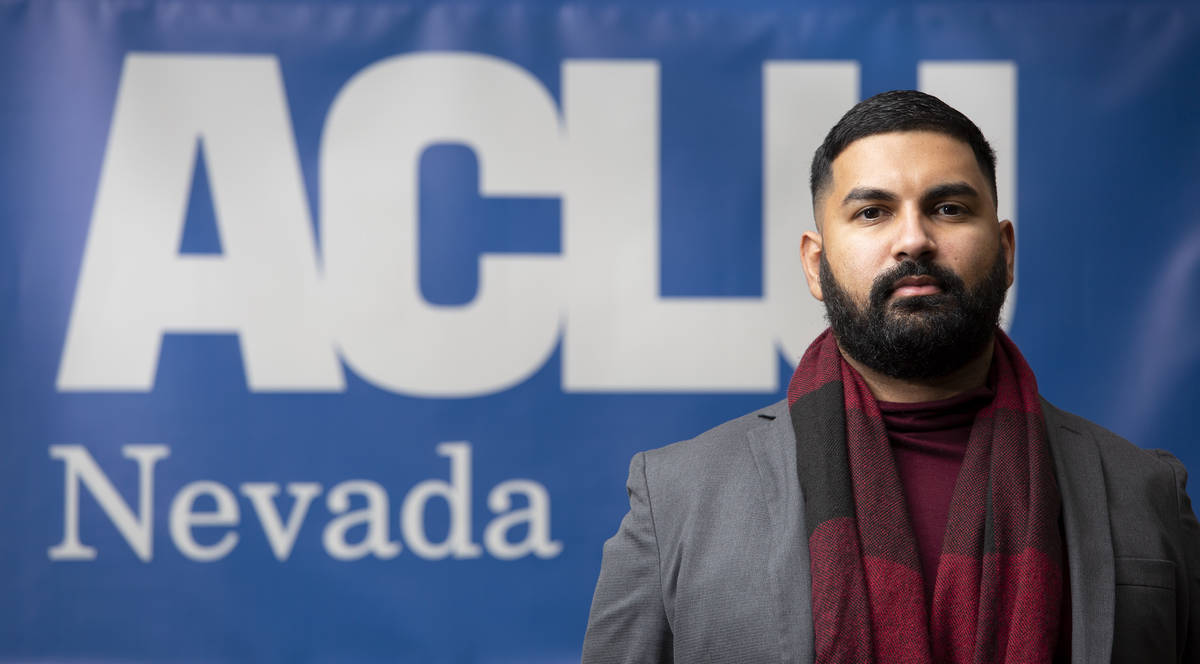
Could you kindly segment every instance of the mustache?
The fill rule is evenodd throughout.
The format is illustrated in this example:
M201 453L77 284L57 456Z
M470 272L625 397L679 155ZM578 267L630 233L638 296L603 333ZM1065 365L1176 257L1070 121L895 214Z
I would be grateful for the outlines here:
M869 303L873 306L882 307L894 291L896 282L906 277L927 276L932 278L943 294L950 295L965 292L965 285L961 278L950 269L930 262L911 260L905 260L875 277L869 293Z

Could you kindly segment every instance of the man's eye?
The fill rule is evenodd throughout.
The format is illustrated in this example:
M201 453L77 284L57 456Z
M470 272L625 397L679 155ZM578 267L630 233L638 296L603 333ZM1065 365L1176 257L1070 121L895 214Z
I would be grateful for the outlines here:
M936 210L938 214L945 216L959 216L966 213L966 209L962 205L951 203L945 203L937 206Z
M875 220L880 218L883 214L883 209L876 207L869 207L864 209L859 213L862 218L869 220Z

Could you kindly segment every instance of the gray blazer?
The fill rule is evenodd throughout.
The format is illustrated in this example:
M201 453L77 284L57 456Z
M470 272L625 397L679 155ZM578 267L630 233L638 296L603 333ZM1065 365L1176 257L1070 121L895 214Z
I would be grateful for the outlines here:
M812 662L814 658L810 571L801 487L798 480L795 436L786 404L782 402L723 424L693 439L634 456L627 485L631 509L604 548L603 562L591 609L582 657L586 664L617 662ZM1187 475L1181 463L1167 452L1142 450L1103 428L1042 401L1062 501L1070 583L1072 663L1121 662L1200 662L1200 529L1184 489Z

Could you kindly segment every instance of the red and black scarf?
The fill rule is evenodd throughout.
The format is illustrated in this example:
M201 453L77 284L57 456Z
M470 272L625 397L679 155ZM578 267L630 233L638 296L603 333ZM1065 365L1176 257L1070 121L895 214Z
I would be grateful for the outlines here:
M937 575L931 611L927 612L916 545L883 419L875 400L860 375L842 357L828 329L807 350L788 386L788 400L797 437L799 470L811 556L812 596L817 662L1051 663L1059 635L1063 580L1061 538L1058 527L1060 505L1034 376L1011 340L997 329L994 357L995 399L977 414L953 495Z

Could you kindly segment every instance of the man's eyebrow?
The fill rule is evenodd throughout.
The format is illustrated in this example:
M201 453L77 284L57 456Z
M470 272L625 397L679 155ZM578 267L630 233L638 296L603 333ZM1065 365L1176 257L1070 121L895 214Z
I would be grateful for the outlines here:
M895 201L899 198L893 193L884 189L865 187L856 187L848 192L842 202L842 205L855 201Z
M926 203L938 199L956 197L972 197L979 198L980 194L975 188L965 182L956 182L937 185L926 191L922 198Z

